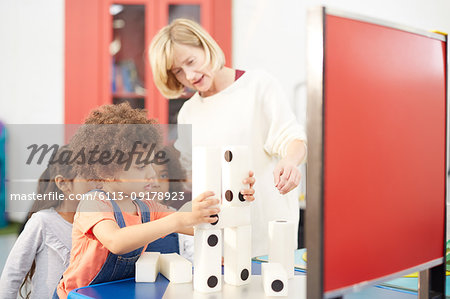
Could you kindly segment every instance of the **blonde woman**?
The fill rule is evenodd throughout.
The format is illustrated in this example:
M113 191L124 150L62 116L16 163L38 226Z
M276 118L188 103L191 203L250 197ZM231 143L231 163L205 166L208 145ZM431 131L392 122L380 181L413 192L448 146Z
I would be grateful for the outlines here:
M183 106L178 115L178 124L192 124L192 146L249 145L252 155L253 169L258 182L255 186L256 199L252 206L253 237L252 241L253 255L267 254L268 241L267 237L268 221L280 218L298 223L299 211L297 192L291 192L300 183L300 172L297 166L304 161L306 154L306 136L303 128L298 124L294 115L290 108L283 90L277 81L266 72L258 70L240 71L225 66L225 60L223 52L217 44L202 27L193 21L185 19L176 19L169 25L161 29L153 39L150 46L149 55L155 84L163 95L168 98L178 98L186 87L197 91ZM184 144L190 144L178 139L175 145L184 155ZM190 164L186 154L182 162L186 166Z

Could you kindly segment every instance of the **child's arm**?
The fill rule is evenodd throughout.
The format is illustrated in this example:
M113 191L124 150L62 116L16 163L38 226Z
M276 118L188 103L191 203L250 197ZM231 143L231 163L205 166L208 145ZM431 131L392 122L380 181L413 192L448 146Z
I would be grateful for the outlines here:
M0 279L0 298L16 298L18 294L20 287L36 256L38 251L41 249L43 242L43 234L42 227L38 220L38 215L36 215L30 219L22 232L19 236L10 252Z
M177 212L157 220L137 225L120 228L115 221L107 219L96 224L92 229L94 235L108 250L114 254L124 254L150 243L157 239L176 231L189 231L189 227L192 231L192 226L201 223L213 223L215 219L208 216L219 213L219 209L211 206L219 204L217 199L205 200L214 194L211 192L205 192L198 196L193 202L193 208L192 212Z

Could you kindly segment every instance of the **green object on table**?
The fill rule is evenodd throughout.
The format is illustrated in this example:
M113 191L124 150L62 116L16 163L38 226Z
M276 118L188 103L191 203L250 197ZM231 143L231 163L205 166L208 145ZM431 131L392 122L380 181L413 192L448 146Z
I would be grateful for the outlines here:
M448 240L446 244L446 270L449 271L450 271L450 240Z

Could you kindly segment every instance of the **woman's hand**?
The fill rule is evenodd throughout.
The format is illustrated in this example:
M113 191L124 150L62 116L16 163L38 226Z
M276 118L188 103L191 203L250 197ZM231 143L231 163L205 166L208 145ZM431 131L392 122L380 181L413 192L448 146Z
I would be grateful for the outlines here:
M275 187L279 190L280 194L286 194L298 186L301 178L301 174L298 168L296 162L285 158L279 161L276 166L273 172L274 180Z
M240 190L240 192L243 196L245 200L251 202L255 200L255 197L253 196L255 192L256 191L252 188L255 183L254 173L251 171L249 171L249 177L243 180L243 184L249 184L249 189L244 189Z

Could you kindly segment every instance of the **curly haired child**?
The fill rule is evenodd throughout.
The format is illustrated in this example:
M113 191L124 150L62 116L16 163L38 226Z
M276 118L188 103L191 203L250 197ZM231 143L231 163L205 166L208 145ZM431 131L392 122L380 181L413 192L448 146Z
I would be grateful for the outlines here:
M80 203L74 220L71 261L57 289L57 295L61 298L66 298L69 292L75 288L98 283L133 277L135 273L135 263L148 244L157 239L174 232L193 234L193 226L200 223L210 223L216 220L209 216L220 212L214 205L219 203L212 192L206 191L193 200L192 212L174 212L157 202L147 199L145 195L153 189L157 176L151 164L164 163L165 159L162 151L161 138L158 127L154 121L146 119L144 110L131 109L129 105L122 104L117 106L107 105L93 111L71 140L71 147L75 155L80 158L73 164L74 170L82 176L102 180L103 190L92 192L94 200L85 200ZM251 187L255 180L249 176L250 188L244 192L248 200L253 200ZM94 124L100 120L102 124ZM99 154L92 157L93 152ZM90 153L89 159L85 154ZM105 122L110 119L114 121Z

